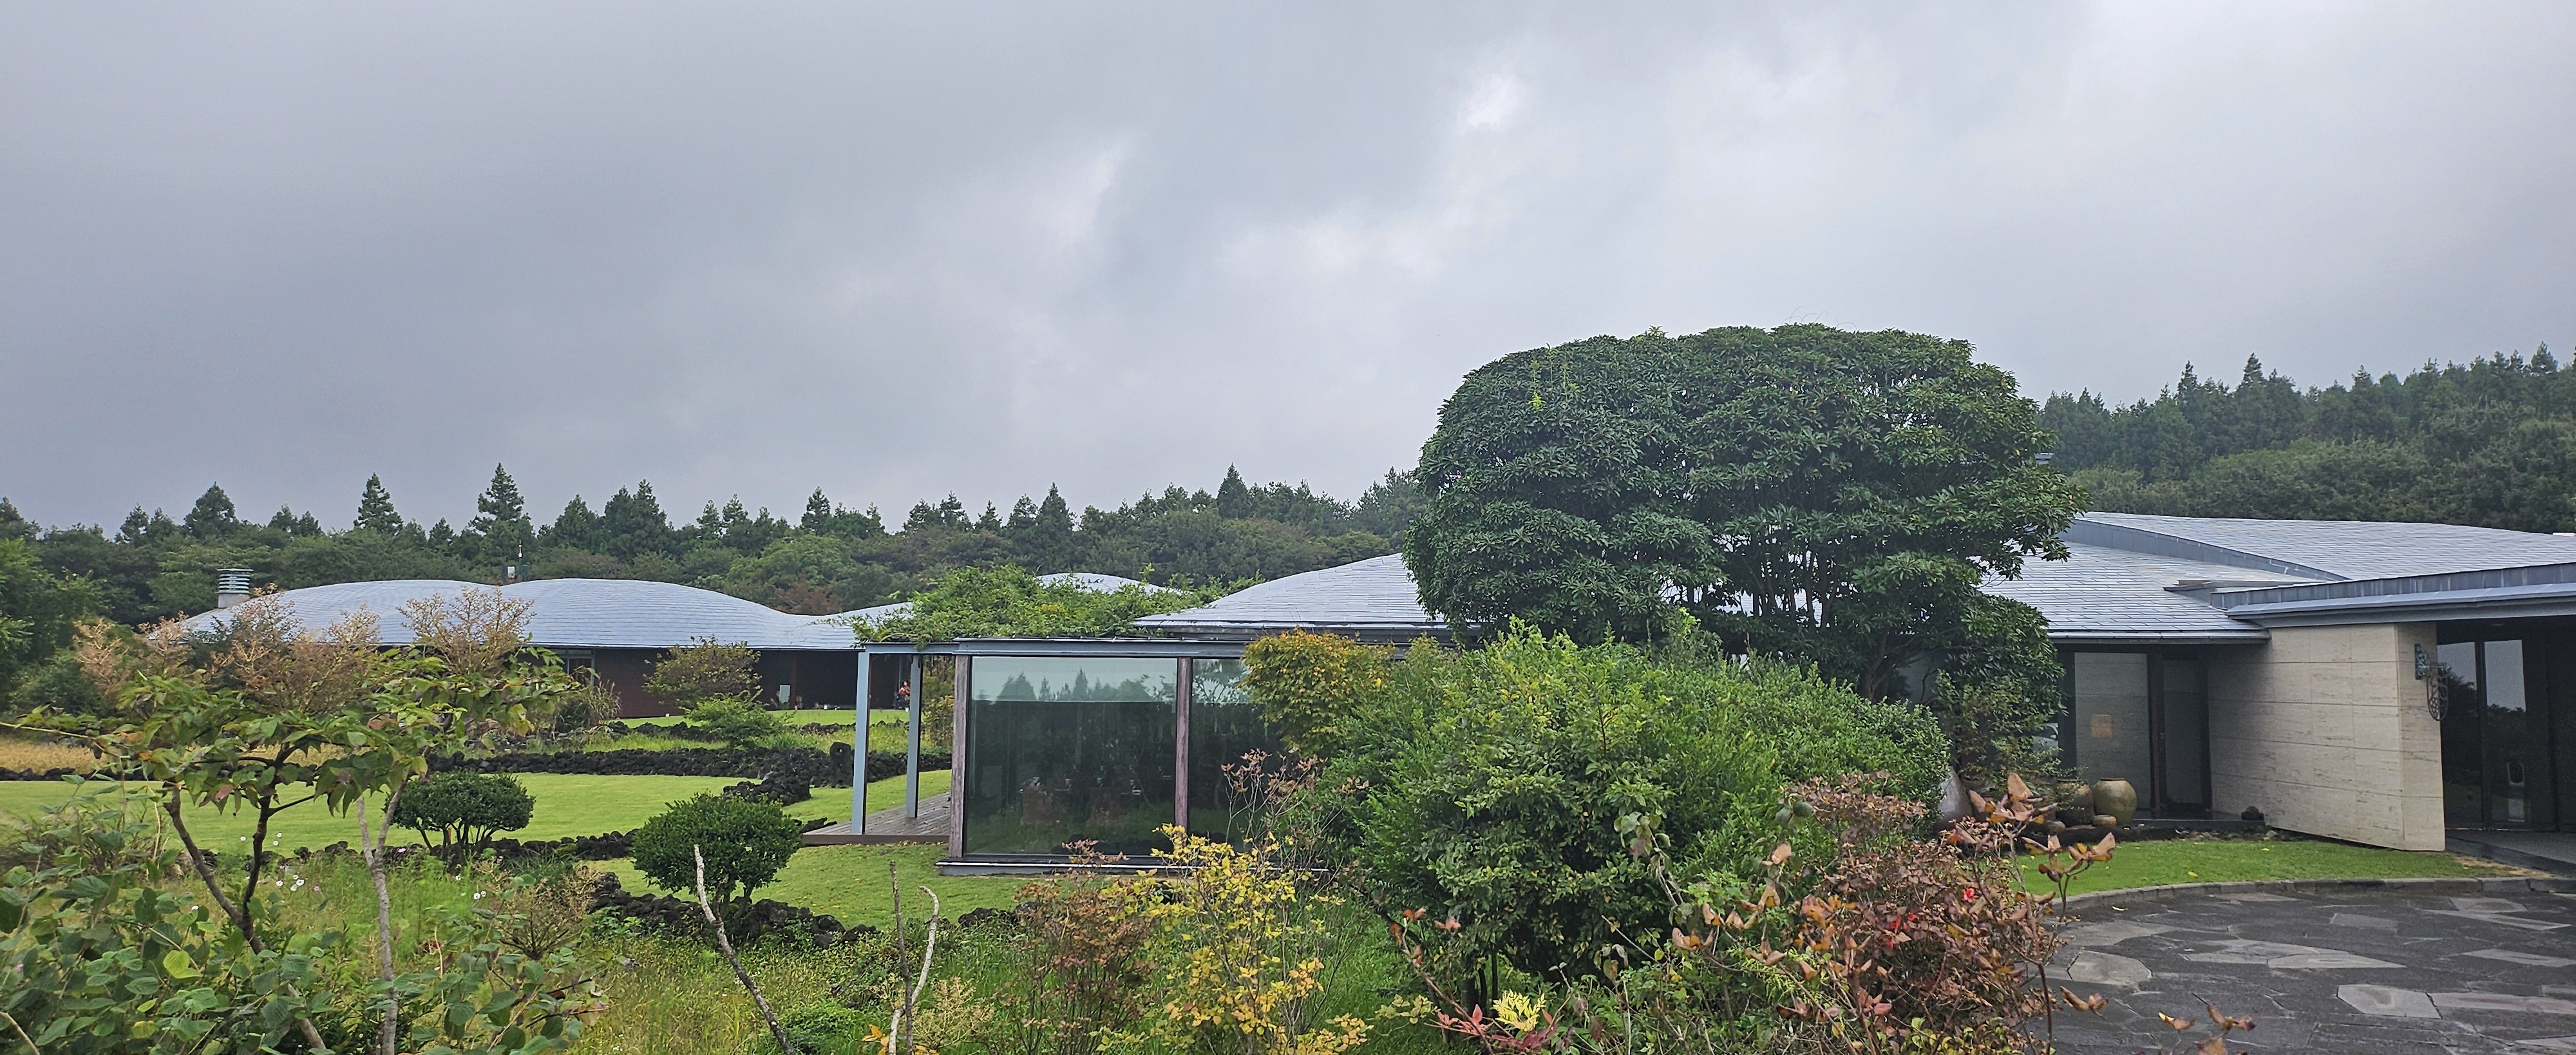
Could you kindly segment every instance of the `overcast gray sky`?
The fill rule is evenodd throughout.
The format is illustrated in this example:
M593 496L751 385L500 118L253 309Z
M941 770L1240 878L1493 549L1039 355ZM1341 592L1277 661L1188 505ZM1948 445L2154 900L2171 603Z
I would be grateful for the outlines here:
M72 4L0 2L0 491L41 522L114 521L135 503L180 510L218 479L254 518L286 502L345 526L365 476L380 472L407 515L463 521L494 462L508 463L540 515L648 477L677 517L725 496L792 512L812 488L892 512L953 490L976 506L1061 484L1074 504L1110 505L1170 481L1211 487L1227 466L1351 495L1390 466L1409 465L1460 374L1503 353L1595 335L1801 321L1966 338L2036 395L2085 385L2126 399L2153 394L2189 360L2230 379L2249 351L2304 382L2576 338L2576 4L1475 5L658 4Z

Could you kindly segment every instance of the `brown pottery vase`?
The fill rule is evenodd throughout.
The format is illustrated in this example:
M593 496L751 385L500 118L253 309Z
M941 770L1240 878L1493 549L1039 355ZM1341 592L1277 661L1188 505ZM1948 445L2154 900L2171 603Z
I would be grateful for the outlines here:
M2095 781L2092 790L2093 808L2101 814L2113 817L2121 827L2129 826L2135 818L2137 806L2137 794L2133 786L2125 779L2106 778Z

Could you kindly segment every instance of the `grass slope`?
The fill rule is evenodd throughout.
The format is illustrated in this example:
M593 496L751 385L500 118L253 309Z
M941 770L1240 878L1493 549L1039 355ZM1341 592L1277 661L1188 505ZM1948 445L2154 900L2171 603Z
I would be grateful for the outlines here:
M518 778L537 800L530 827L507 835L524 840L541 840L633 829L669 803L738 782L734 778L518 774ZM357 824L354 815L334 816L316 801L285 811L272 821L270 832L274 847L283 852L356 840ZM249 814L194 807L185 814L189 830L200 845L225 853L248 839L255 820ZM0 813L28 812L38 805L62 802L70 796L70 786L60 782L0 782ZM405 831L396 835L396 843L417 842L417 837ZM841 810L846 814L847 798L840 799Z
M2302 839L2176 839L2120 844L2110 862L2091 867L2071 884L2071 893L2175 884L2250 880L2449 877L2487 877L2518 874L2518 870L2497 863L2440 852L2409 852ZM2048 884L2025 864L2025 875L2032 889L2044 889Z

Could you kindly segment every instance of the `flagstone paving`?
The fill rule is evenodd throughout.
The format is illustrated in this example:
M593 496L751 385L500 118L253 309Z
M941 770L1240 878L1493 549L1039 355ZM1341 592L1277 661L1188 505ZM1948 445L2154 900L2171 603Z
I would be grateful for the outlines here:
M2055 1034L2060 1050L2088 1055L2185 1049L2157 1014L2206 1021L2206 1005L2256 1022L2255 1030L2229 1038L2235 1048L2263 1052L2331 1052L2355 1055L2576 1052L2576 894L2516 891L2511 897L2417 894L2392 889L2317 893L2193 895L2116 907L2098 903L2081 906L2050 980L2082 994L2102 994L2111 1004L2099 1014L2058 1012Z

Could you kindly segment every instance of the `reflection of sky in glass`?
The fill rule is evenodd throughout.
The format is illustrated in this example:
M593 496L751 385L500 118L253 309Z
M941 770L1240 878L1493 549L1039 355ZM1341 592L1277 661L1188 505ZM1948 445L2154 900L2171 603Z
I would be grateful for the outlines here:
M1176 697L1176 663L1167 659L1067 657L979 657L974 660L971 691L974 701L1121 702L1173 702Z
M1213 660L1201 659L1193 661L1192 699L1194 705L1235 706L1249 703L1248 691L1240 684L1248 669L1242 660L1226 659Z

